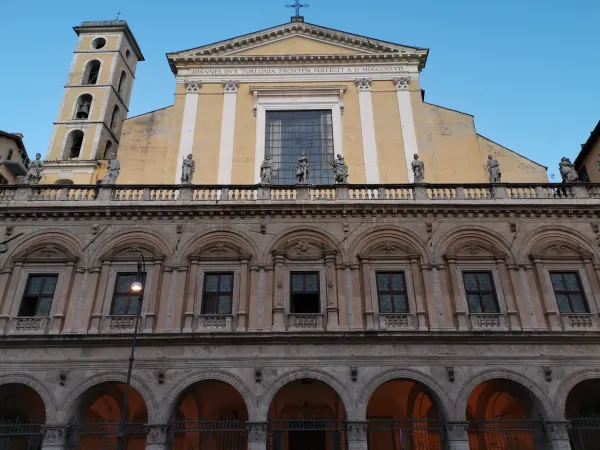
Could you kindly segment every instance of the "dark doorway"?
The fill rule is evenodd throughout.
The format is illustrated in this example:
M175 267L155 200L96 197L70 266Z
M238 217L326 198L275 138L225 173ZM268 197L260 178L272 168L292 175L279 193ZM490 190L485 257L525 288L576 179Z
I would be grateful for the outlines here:
M326 450L327 447L326 442L326 430L295 430L288 432L289 450Z

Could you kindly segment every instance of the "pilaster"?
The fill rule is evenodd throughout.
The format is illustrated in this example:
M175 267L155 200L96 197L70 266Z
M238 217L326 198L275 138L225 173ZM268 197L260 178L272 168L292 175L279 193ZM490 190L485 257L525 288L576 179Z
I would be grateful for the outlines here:
M367 184L377 184L380 182L378 168L378 163L373 112L371 90L372 79L368 78L360 78L355 80L358 91L362 138L364 162L365 166L365 178Z
M405 158L409 183L414 183L414 178L412 167L413 154L418 154L418 148L412 107L410 95L410 77L400 77L393 79L397 92L398 105L401 125Z
M184 84L186 88L186 94L184 106L184 110L182 123L180 143L178 154L176 178L175 176L174 184L180 183L181 179L183 158L192 153L193 149L193 145L199 96L199 91L203 82L196 80L185 80Z
M267 422L247 422L248 436L248 450L266 450L267 444Z
M283 265L284 259L284 255L275 255L273 259L274 261L274 289L273 322L272 327L273 331L285 331L285 322L284 293L284 269Z
M347 432L348 450L367 450L368 422L362 421L350 422L350 421L346 423L347 428Z
M446 422L446 430L448 445L448 450L469 450L469 443L467 430L468 428L468 422Z
M218 184L226 185L231 184L232 178L233 150L234 146L235 117L236 113L237 93L240 81L228 80L221 83L224 89L220 147L218 169Z
M163 450L167 448L167 433L168 427L165 425L149 425L145 427L147 433L145 450Z

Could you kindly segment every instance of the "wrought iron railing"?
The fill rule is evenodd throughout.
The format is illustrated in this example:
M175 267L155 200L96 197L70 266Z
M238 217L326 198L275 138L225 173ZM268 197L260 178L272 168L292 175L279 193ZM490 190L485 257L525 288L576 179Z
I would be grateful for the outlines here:
M116 450L117 446L117 438L119 427L119 423L107 422L91 422L93 423L70 424L67 431L66 450ZM127 450L144 450L146 445L146 428L144 424L140 423L126 423L122 449Z
M226 419L224 420L174 421L169 424L167 435L167 448L170 450L247 450L248 434L246 420L236 419Z
M573 419L570 420L569 436L572 450L596 450L600 449L600 414L590 415Z
M316 202L345 201L449 202L454 201L513 201L587 199L600 199L600 184L584 183L569 184L557 183L505 183L501 184L387 184L370 185L364 184L340 185L136 185L4 185L0 187L0 203L25 202L149 202L264 202L312 201Z
M539 447L547 442L544 425L543 421L521 420L504 420L502 421L469 421L468 428L469 446L470 450L493 450L497 449L508 450L532 450L545 447Z
M444 422L435 420L413 419L370 418L368 422L368 450L388 450L392 449L403 450L447 450L447 445L445 434Z
M20 422L19 420L0 420L0 449L14 450L41 450L43 439L42 426L38 424Z
M339 420L332 420L316 418L303 418L301 419L277 420L272 420L268 422L267 435L267 450L290 450L291 446L289 442L293 442L293 448L325 448L329 450L347 450L346 425L345 421Z

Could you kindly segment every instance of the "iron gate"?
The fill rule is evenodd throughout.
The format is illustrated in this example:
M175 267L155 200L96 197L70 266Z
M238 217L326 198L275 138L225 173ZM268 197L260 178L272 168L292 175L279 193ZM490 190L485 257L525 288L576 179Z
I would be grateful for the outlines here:
M119 427L119 423L107 422L92 422L94 423L74 424L70 424L67 434L67 450L115 450L117 446L117 439ZM138 423L126 423L125 428L122 450L144 450L146 443L146 432L144 424Z
M307 419L300 419L298 420L271 420L268 424L268 433L267 450L346 450L347 446L345 421L335 420Z
M445 430L443 422L430 420L412 420L410 419L402 420L387 418L368 419L368 450L446 450Z
M246 420L234 419L229 420L211 420L189 421L178 421L170 423L168 429L168 446L169 450L247 450L248 433Z
M43 439L42 428L40 424L25 423L18 420L0 420L0 449L5 450L40 450L42 445Z
M569 434L572 450L595 450L600 449L600 413L599 415L594 416L571 419L571 426L569 429Z
M544 425L543 421L511 420L503 421L470 421L468 425L469 446L471 450L537 450L541 448L545 448L546 438L544 429Z

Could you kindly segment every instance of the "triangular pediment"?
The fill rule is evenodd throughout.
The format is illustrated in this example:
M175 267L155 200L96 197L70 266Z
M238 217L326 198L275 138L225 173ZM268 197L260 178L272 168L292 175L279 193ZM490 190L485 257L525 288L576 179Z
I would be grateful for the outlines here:
M427 49L401 45L353 34L303 22L291 22L282 25L207 45L186 50L167 54L168 58L173 69L180 62L184 61L189 63L191 59L204 63L212 61L216 58L220 59L231 59L256 56L318 55L395 55L404 59L416 59L421 67L424 66L428 51Z

